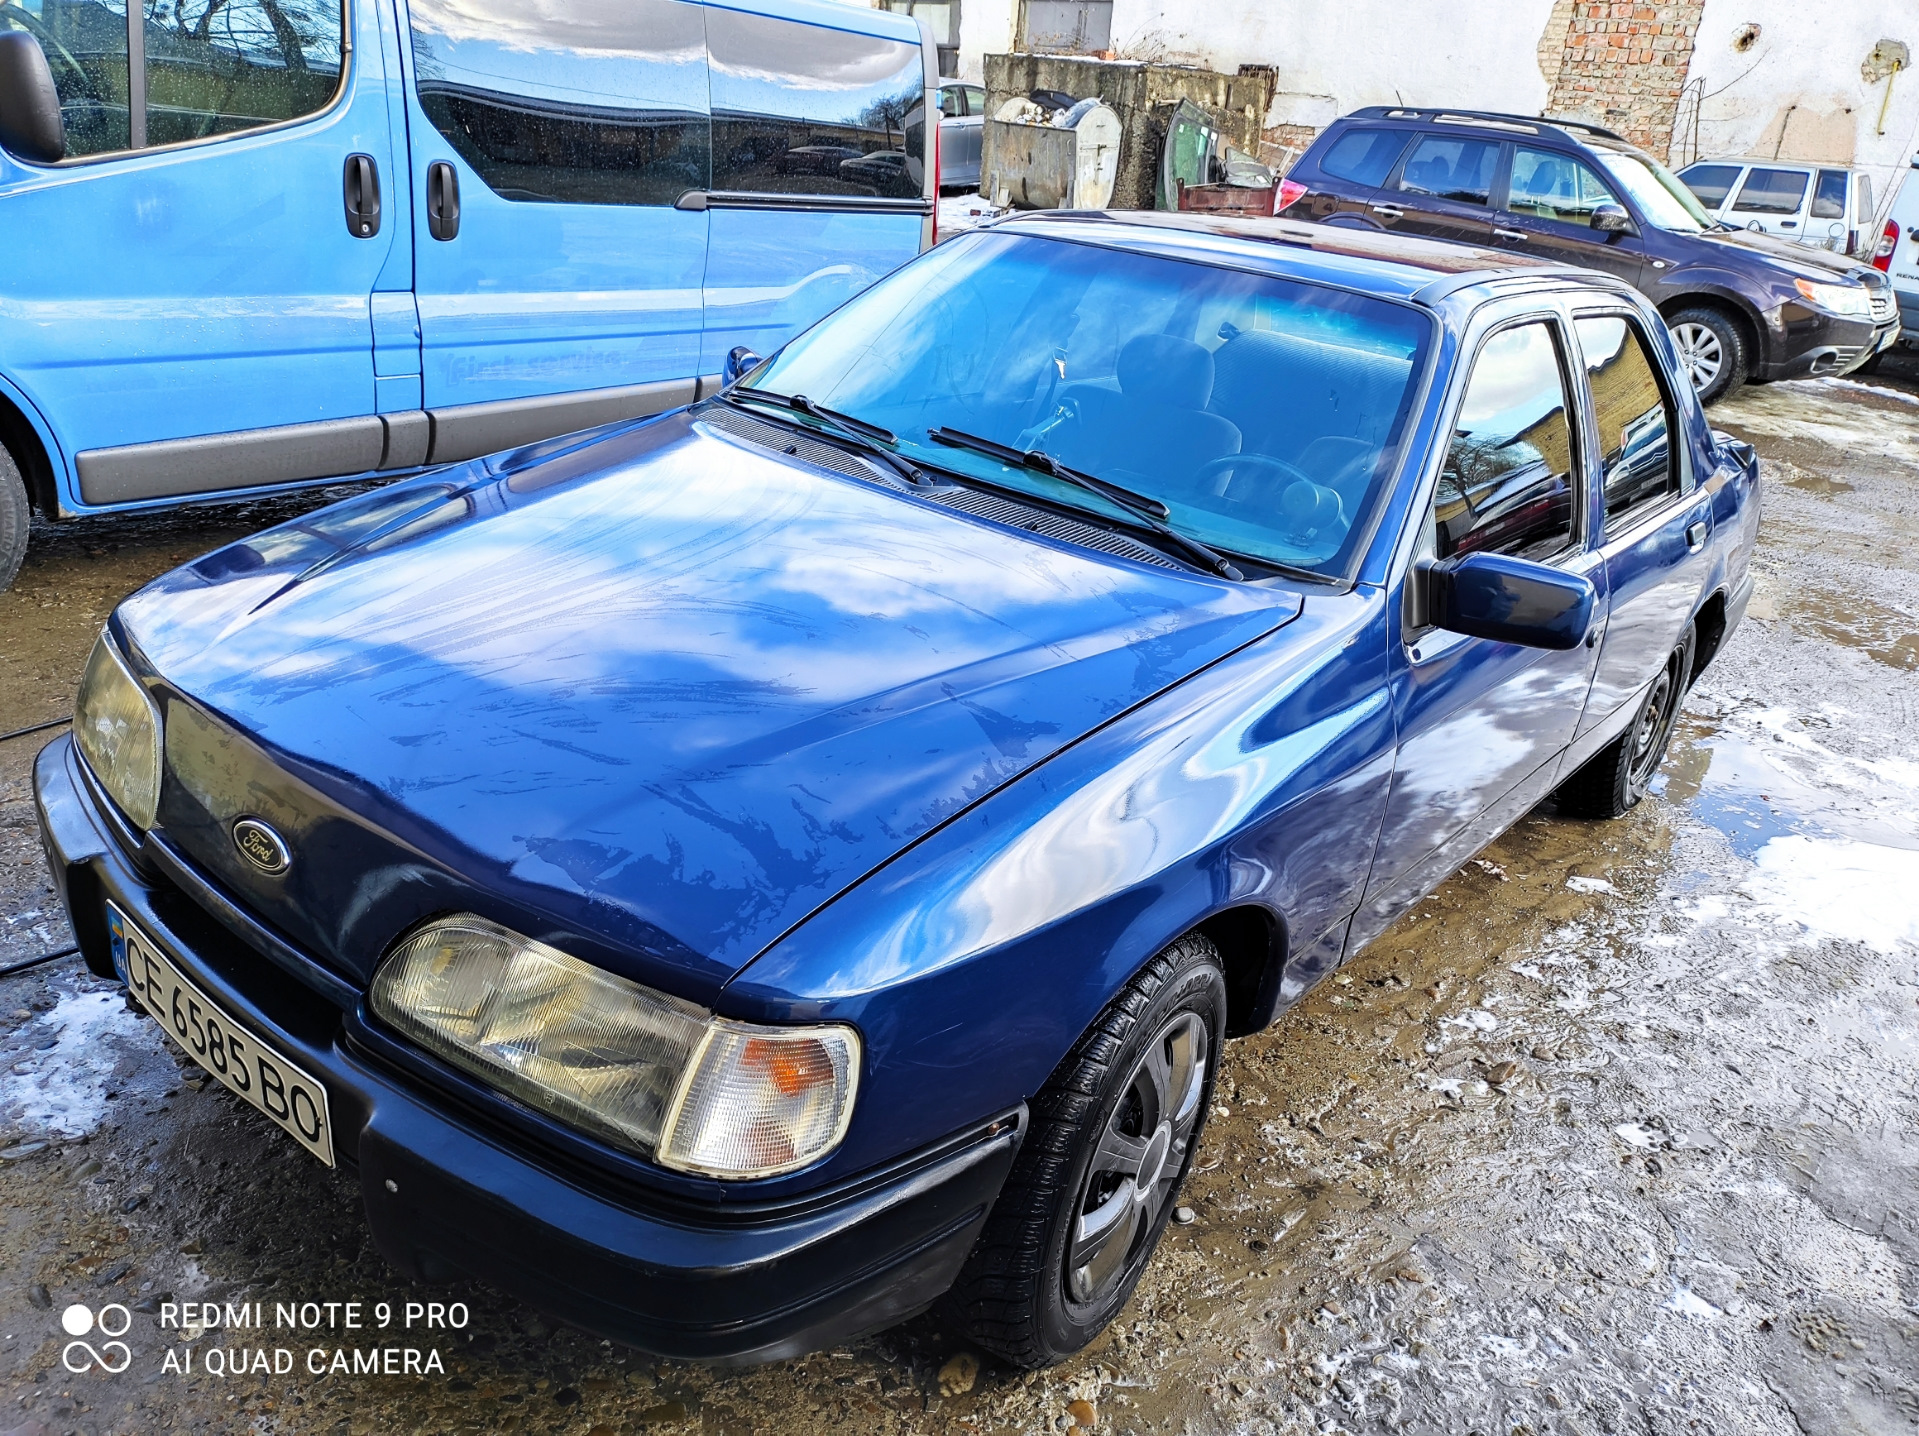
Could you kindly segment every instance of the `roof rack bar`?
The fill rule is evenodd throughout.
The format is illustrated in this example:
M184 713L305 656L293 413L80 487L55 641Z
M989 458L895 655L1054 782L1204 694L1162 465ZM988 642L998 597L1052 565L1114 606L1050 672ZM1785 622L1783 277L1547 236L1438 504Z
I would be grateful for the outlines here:
M1367 106L1349 113L1349 118L1393 118L1400 119L1433 118L1443 115L1551 126L1566 129L1576 130L1610 139L1626 142L1623 136L1609 129L1582 121L1539 115L1528 115L1447 107L1419 107L1402 105L1390 106Z

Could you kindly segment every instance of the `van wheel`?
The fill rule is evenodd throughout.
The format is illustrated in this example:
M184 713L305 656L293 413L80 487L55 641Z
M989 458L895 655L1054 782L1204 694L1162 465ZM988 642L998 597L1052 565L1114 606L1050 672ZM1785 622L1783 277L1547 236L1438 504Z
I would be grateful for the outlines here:
M1569 816L1605 819L1623 816L1645 796L1664 758L1691 677L1696 641L1694 626L1689 623L1683 639L1643 697L1632 723L1626 731L1561 784L1555 794L1558 811Z
M1667 319L1683 367L1692 381L1702 404L1711 404L1731 394L1744 384L1749 370L1744 336L1738 323L1721 310L1703 306L1683 309Z
M1031 1124L1011 1174L952 1292L960 1322L979 1346L1015 1366L1037 1368L1061 1361L1090 1343L1124 1306L1153 1254L1190 1166L1212 1097L1227 1009L1225 981L1218 952L1205 937L1190 933L1164 950L1116 997L1073 1048L1030 1104Z
M11 584L22 563L27 545L31 514L26 488L19 469L11 455L4 447L0 447L0 592L4 592Z

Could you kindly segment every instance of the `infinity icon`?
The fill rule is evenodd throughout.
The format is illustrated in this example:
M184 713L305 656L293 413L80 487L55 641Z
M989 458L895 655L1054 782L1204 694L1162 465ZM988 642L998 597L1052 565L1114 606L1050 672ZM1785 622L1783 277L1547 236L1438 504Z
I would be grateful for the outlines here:
M116 1340L103 1341L100 1351L84 1340L72 1340L62 1350L62 1364L71 1373L79 1374L96 1365L106 1374L117 1374L126 1370L131 1361L131 1352L126 1343ZM62 1314L61 1325L70 1336L81 1337L97 1327L102 1336L121 1337L131 1328L131 1312L124 1305L113 1303L102 1307L96 1320L95 1314L82 1303L68 1306ZM75 1365L75 1351L86 1353ZM118 1354L118 1365L114 1364L109 1352ZM114 1318L121 1323L116 1329L109 1324Z
M63 1366L71 1373L82 1373L95 1363L105 1374L118 1374L126 1370L131 1361L131 1352L126 1343L119 1341L103 1342L103 1350L96 1350L84 1339L68 1342L62 1353ZM118 1364L114 1365L107 1354L118 1350ZM75 1364L75 1350L85 1352L85 1357Z

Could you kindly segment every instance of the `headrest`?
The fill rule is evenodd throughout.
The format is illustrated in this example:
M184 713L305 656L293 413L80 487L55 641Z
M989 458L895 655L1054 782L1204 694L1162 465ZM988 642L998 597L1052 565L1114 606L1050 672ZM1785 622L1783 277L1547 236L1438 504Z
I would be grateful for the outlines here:
M1121 347L1116 366L1120 390L1128 397L1146 399L1177 408L1204 409L1211 396L1214 378L1214 365L1212 353L1193 341L1170 336L1149 334L1136 337Z

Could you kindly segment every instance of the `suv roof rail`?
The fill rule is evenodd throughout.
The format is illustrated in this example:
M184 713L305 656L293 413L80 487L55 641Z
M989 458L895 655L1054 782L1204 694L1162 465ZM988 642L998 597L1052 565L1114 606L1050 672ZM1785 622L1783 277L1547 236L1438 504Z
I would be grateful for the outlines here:
M1508 125L1542 126L1574 130L1625 143L1624 137L1609 129L1581 121L1545 116L1532 116L1509 113L1461 109L1379 105L1366 107L1351 112L1345 118L1357 118L1413 120L1476 120Z

